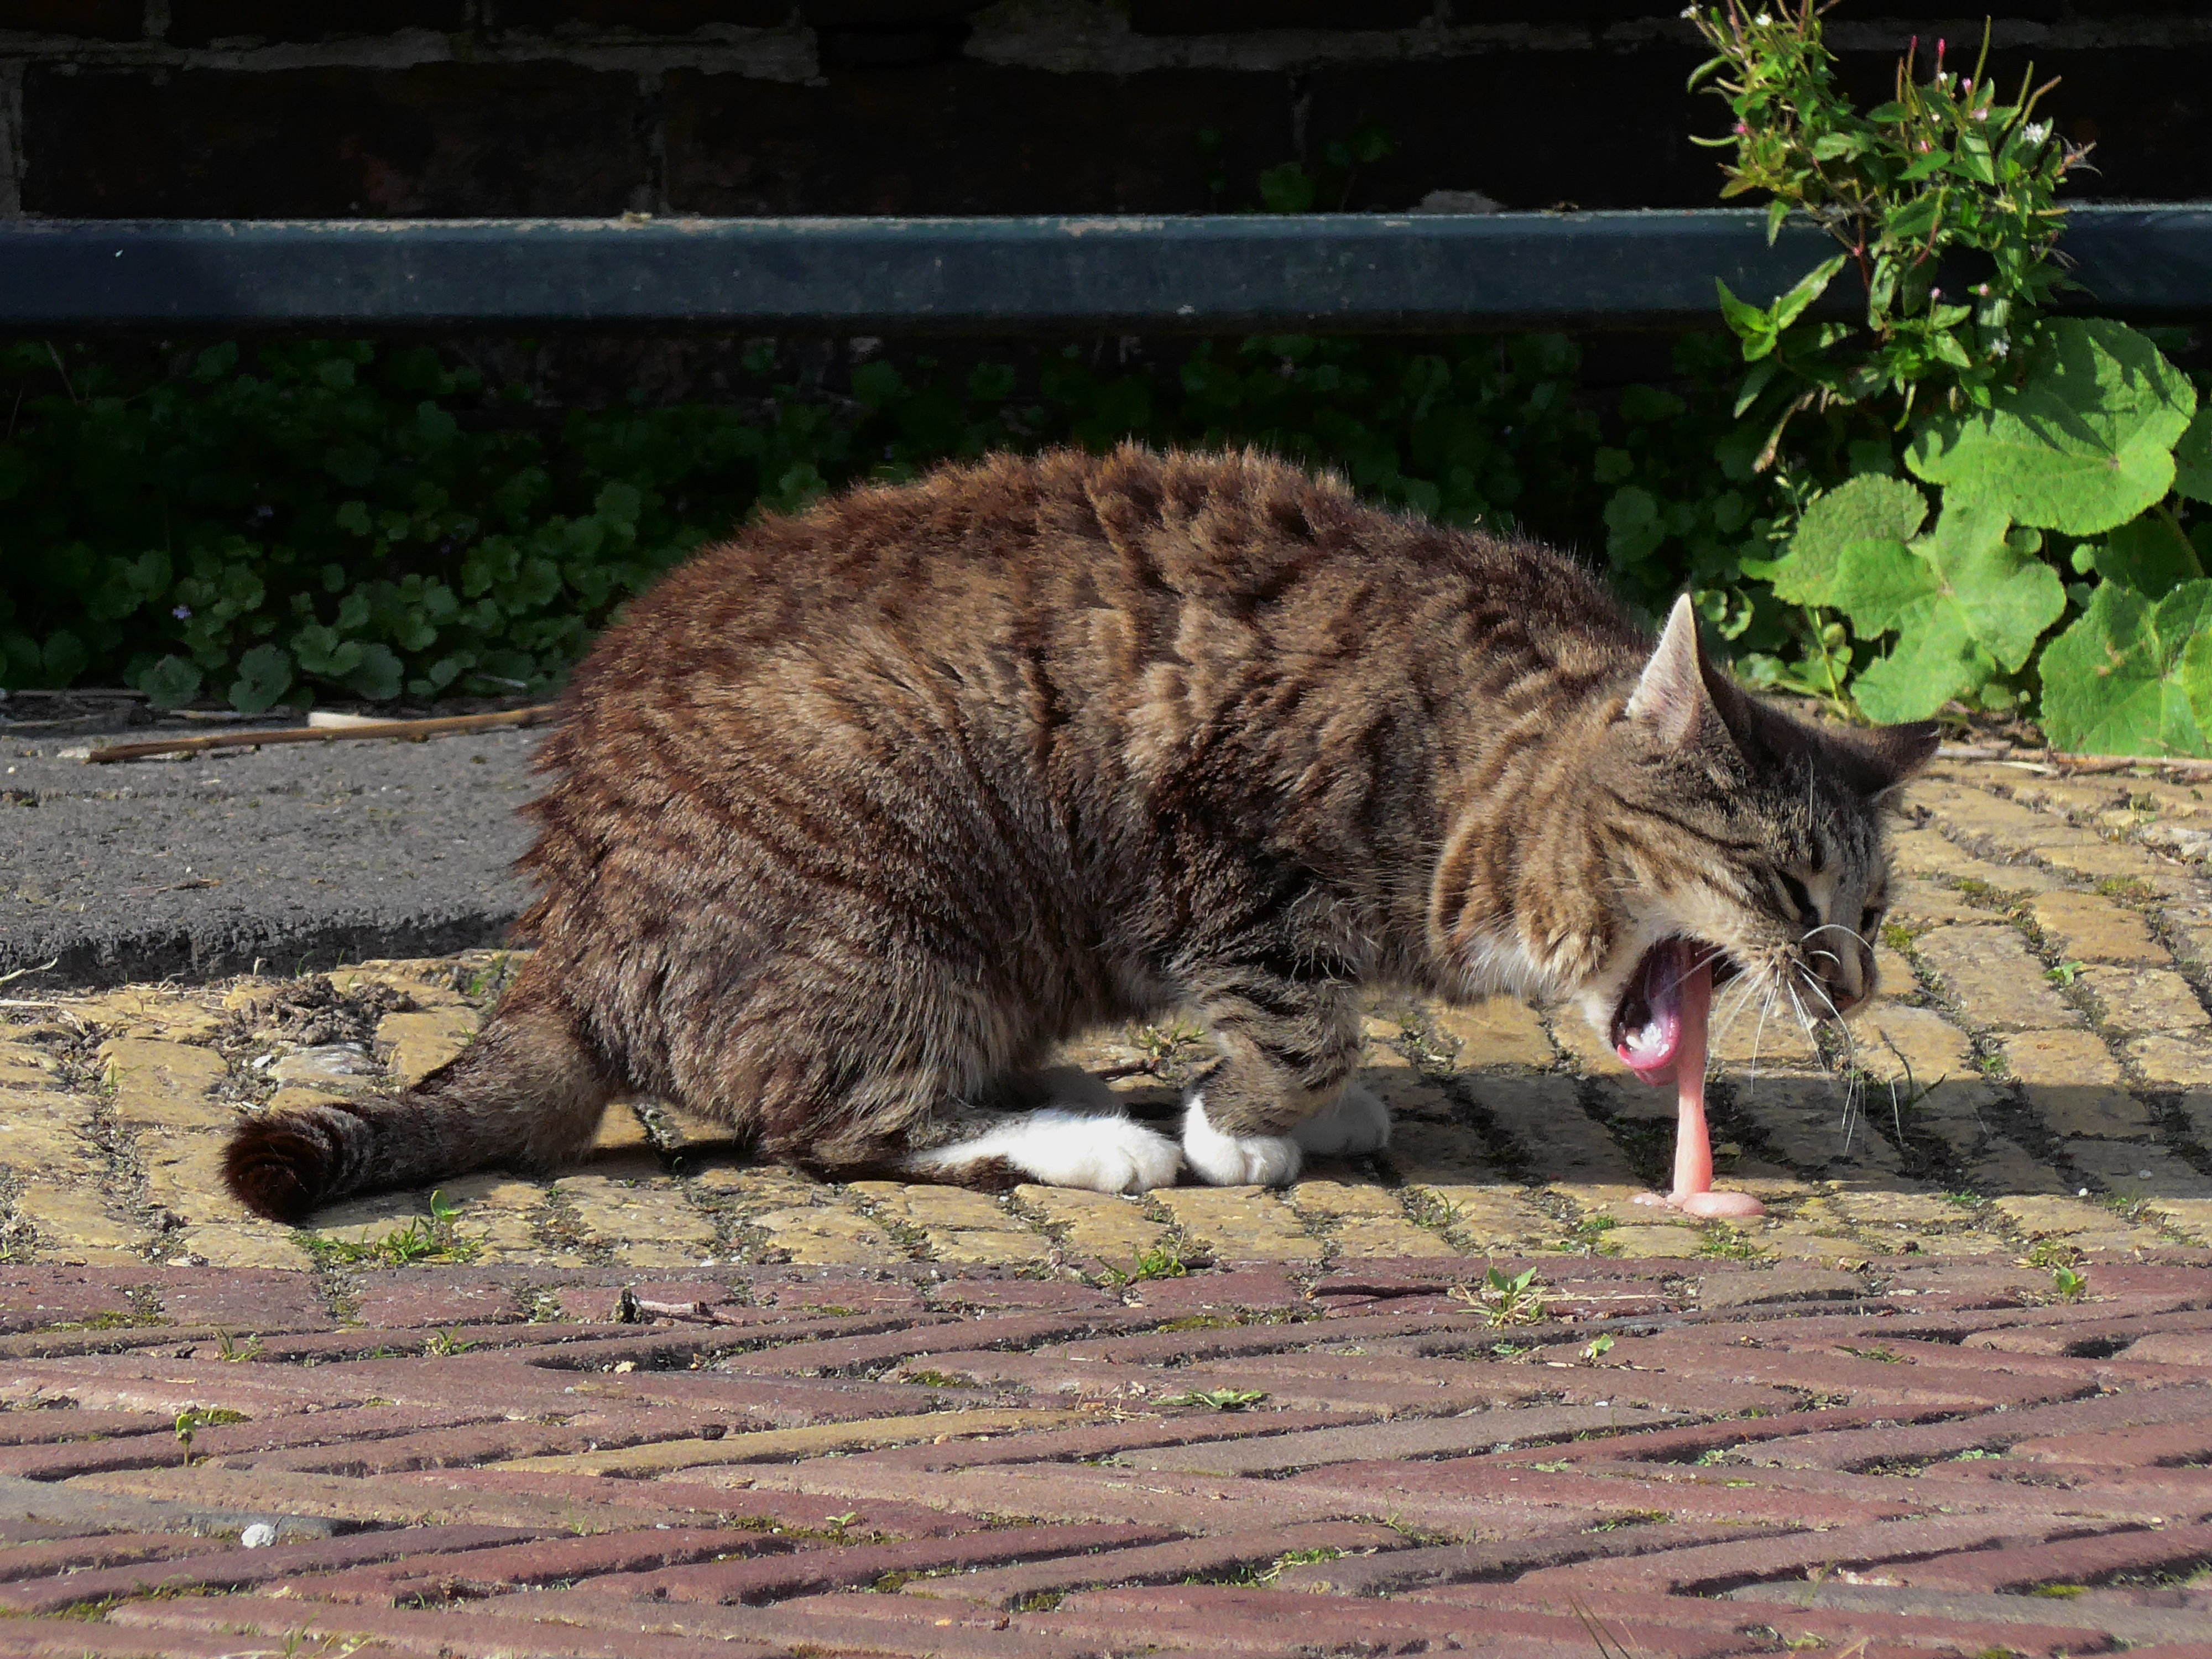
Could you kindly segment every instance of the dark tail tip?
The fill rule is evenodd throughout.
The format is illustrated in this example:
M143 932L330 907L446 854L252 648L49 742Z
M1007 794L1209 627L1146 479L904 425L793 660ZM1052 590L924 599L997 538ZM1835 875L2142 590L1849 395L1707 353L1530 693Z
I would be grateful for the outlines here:
M239 1200L262 1218L297 1225L332 1194L343 1158L343 1127L337 1110L320 1106L307 1111L279 1114L248 1121L234 1133L225 1154L223 1173L226 1184Z

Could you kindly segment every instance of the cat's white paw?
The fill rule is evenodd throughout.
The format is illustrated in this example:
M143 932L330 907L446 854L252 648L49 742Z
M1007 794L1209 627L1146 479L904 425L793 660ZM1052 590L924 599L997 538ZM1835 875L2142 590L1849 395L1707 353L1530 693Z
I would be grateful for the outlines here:
M1214 1185L1283 1185L1296 1178L1304 1158L1298 1142L1287 1137L1230 1135L1215 1129L1206 1114L1202 1094L1193 1094L1184 1118L1182 1153L1185 1159L1203 1181Z
M1294 1127L1291 1136L1305 1152L1318 1156L1355 1156L1381 1150L1389 1141L1390 1127L1389 1108L1355 1081L1346 1085L1336 1103L1326 1111Z
M907 1154L900 1162L905 1170L943 1177L956 1173L962 1165L1002 1160L1039 1184L1130 1194L1176 1182L1182 1156L1175 1141L1121 1115L1048 1108L1014 1116L1006 1125L969 1140Z

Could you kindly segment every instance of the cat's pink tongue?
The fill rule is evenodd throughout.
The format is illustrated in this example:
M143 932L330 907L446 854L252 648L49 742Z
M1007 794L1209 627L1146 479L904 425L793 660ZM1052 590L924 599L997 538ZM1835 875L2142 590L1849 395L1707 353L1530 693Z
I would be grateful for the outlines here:
M1622 1045L1621 1056L1647 1083L1662 1083L1671 1075L1678 1088L1678 1131L1673 1190L1662 1201L1691 1215L1708 1218L1757 1216L1765 1213L1762 1204L1747 1194L1712 1190L1712 1158L1705 1101L1708 1029L1712 984L1710 960L1692 965L1692 942L1677 939L1671 952L1656 961L1646 994L1653 1015L1646 1034L1656 1025L1660 1041Z

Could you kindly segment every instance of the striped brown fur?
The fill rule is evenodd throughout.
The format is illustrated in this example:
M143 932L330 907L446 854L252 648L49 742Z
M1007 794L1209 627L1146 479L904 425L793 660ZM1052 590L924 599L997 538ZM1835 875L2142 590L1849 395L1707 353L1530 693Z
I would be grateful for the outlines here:
M538 948L473 1047L407 1094L249 1123L232 1146L231 1182L255 1209L291 1218L340 1194L498 1165L548 1168L582 1149L609 1099L655 1096L729 1123L769 1156L830 1170L877 1164L965 1133L981 1113L1018 1099L1054 1044L1093 1025L1194 1010L1225 1055L1205 1088L1212 1121L1234 1133L1276 1133L1330 1103L1358 1058L1361 989L1385 982L1462 1000L1494 990L1617 1000L1662 889L1736 921L1698 930L1752 971L1778 947L1770 866L1842 859L1853 894L1875 896L1883 854L1873 795L1910 768L1924 736L1820 734L1746 698L1708 665L1686 732L1624 713L1655 647L1588 570L1535 544L1443 528L1360 504L1342 483L1255 455L1121 451L994 457L906 484L863 487L707 550L637 603L579 669L539 763L549 778L524 867L539 890L520 929Z

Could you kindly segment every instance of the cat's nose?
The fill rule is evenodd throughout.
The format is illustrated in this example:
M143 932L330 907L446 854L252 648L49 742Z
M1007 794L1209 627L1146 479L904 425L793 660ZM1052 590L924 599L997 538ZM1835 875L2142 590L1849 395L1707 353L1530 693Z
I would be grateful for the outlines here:
M1838 1015L1847 1017L1871 1000L1875 984L1875 967L1870 952L1862 948L1847 948L1832 958L1822 958L1822 981Z

